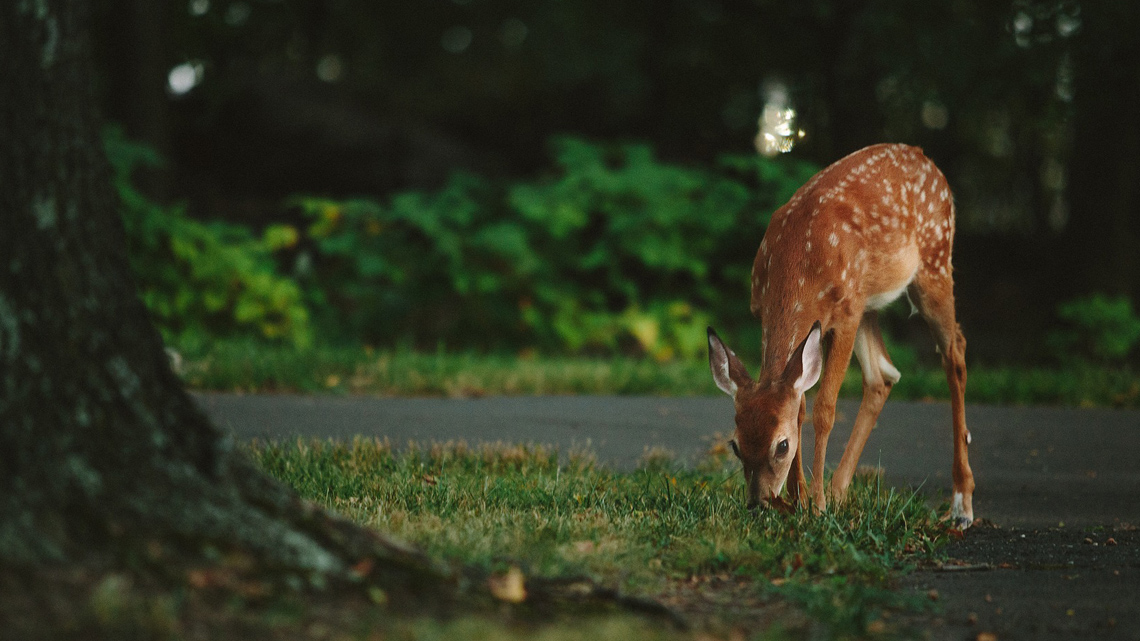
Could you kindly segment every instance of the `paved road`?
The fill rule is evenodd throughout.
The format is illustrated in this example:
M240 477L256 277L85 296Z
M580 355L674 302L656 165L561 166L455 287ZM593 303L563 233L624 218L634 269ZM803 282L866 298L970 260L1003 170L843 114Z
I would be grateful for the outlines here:
M729 398L541 397L465 399L392 399L200 394L199 400L216 423L231 430L239 438L289 438L297 435L346 439L358 434L391 438L393 442L464 439L472 443L486 441L529 442L554 445L565 451L574 446L589 445L603 462L623 469L634 466L649 446L673 450L683 460L693 460L707 449L716 435L731 432L732 406ZM1006 526L1051 527L1063 522L1072 527L1121 521L1140 525L1140 412L1094 409L1026 408L967 406L967 421L972 433L971 462L976 476L975 513ZM922 486L928 495L950 490L950 412L947 404L891 401L886 405L863 453L862 464L882 466L889 482ZM828 453L830 464L837 465L858 405L848 400L840 403ZM809 423L805 453L810 461L811 443Z
M1140 523L1140 412L1093 409L967 407L967 421L972 433L971 460L977 484L974 502L976 516L984 518L947 552L978 571L918 571L904 578L900 588L924 594L936 590L942 612L912 621L924 637L938 640L975 639L987 631L1002 639L1140 639ZM626 469L635 465L648 447L667 448L686 461L701 456L716 435L730 432L733 408L728 398L679 399L612 397L489 398L468 400L333 398L200 394L199 399L214 421L241 439L260 438L386 436L394 442L445 440L528 442L556 445L564 452L575 446L589 446L603 463ZM890 401L864 451L862 463L881 466L889 483L922 485L926 495L947 494L950 486L950 412L947 404ZM842 402L828 454L832 466L838 462L857 408L856 402ZM805 454L810 457L810 426Z

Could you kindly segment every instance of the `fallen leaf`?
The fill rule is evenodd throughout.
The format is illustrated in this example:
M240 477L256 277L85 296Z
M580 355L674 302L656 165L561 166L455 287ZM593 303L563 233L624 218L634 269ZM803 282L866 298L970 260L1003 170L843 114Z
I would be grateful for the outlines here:
M1106 545L1113 546L1117 545L1117 541L1114 538L1110 537L1105 542Z
M795 511L795 505L780 497L775 497L769 500L768 505L778 511L784 513L791 513Z
M493 575L488 580L488 586L493 596L498 599L510 603L521 603L526 599L525 580L523 573L517 566L512 566L506 573Z
M357 578L364 578L370 574L374 566L374 560L370 557L365 557L351 567L351 571Z
M192 587L196 589L201 589L225 585L229 583L225 574L215 569L208 569L198 568L190 570L187 574L187 583Z
M996 634L991 632L980 632L976 638L976 641L998 641L998 638Z
M164 550L161 542L154 540L149 540L146 545L146 551L147 555L151 561L158 561L164 556Z
M437 484L439 480L435 477L427 474L422 475L422 480L427 484L433 486Z
M244 581L236 585L236 591L246 598L253 599L259 599L264 597L271 593L270 587L267 583L260 581Z

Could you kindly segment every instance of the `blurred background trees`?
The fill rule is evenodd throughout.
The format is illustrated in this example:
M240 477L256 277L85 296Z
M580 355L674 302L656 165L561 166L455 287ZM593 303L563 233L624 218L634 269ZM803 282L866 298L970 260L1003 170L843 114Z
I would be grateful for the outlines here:
M238 268L238 292L202 301L267 333L303 343L307 332L381 345L405 342L486 348L641 351L662 358L691 353L689 331L712 319L758 344L747 310L746 273L768 215L812 170L869 143L895 141L921 146L947 174L958 202L958 303L974 356L993 362L1039 362L1105 331L1086 326L1097 313L1111 318L1095 327L1130 327L1140 290L1140 122L1140 5L1114 0L958 0L925 4L894 0L690 0L611 2L588 0L370 2L364 0L137 0L105 6L96 18L105 114L167 161L161 168L137 165L121 178L160 212L184 202L187 220L219 220L251 230L243 241L277 262L277 273L260 257ZM758 120L771 148L791 148L776 158L755 155ZM1083 300L1091 312L1058 314L1059 305ZM922 332L897 314L894 332Z

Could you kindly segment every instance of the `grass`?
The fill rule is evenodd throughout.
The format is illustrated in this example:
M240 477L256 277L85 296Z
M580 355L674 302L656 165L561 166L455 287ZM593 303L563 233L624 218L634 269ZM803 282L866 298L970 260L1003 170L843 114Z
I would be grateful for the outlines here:
M648 359L620 358L605 359L553 357L531 358L500 354L482 355L471 353L425 353L402 350L379 352L361 348L323 347L303 351L248 342L218 342L207 351L187 356L182 371L187 384L193 388L226 391L290 392L428 396L475 396L493 394L531 395L542 394L694 394L692 386L698 380L692 363L675 362L660 364ZM717 389L709 381L700 380L698 394Z
M257 343L223 341L210 344L208 349L186 354L182 369L187 385L201 390L431 396L527 395L548 394L637 394L679 396L719 394L703 361L674 361L659 363L650 359L629 357L585 358L437 352L425 353L402 350L386 351L341 347L321 347L302 351ZM1083 406L1140 407L1140 376L1127 368L1110 369L1086 365L1062 369L970 366L966 401L995 404L1041 404ZM907 364L891 396L896 399L947 399L948 391L941 368ZM857 367L850 368L841 394L854 398L862 392Z
M414 543L435 557L497 573L520 572L525 576L588 576L632 594L653 597L689 616L701 632L728 638L744 630L755 638L843 637L895 632L891 613L925 606L890 590L892 577L917 562L931 557L946 538L946 531L918 495L881 486L876 474L859 475L846 505L818 516L806 513L750 512L745 508L738 465L720 448L694 469L682 469L666 456L649 457L635 472L618 473L596 465L586 452L560 453L540 446L443 444L411 445L397 452L387 441L358 439L350 443L311 441L252 445L251 454L266 471L296 488L301 495L356 521ZM586 639L631 638L628 626L645 623L602 620ZM496 638L495 624L482 621L469 624L492 628L485 638ZM409 638L433 638L434 631L410 633Z

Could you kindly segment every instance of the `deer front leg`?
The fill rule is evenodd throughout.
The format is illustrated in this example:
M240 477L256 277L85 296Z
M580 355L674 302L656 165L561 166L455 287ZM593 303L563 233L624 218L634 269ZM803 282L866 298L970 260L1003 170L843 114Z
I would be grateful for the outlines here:
M840 387L851 357L858 323L858 319L852 323L846 323L835 328L827 355L821 385L813 407L813 427L815 431L815 445L813 465L813 476L811 484L812 497L816 511L820 512L826 509L826 502L824 476L827 442L834 424L836 404Z
M806 418L806 397L801 397L798 416L799 438L800 445L797 449L793 459L792 470L793 475L788 484L788 495L790 503L802 507L806 507L808 494L806 481L802 461L803 426Z

